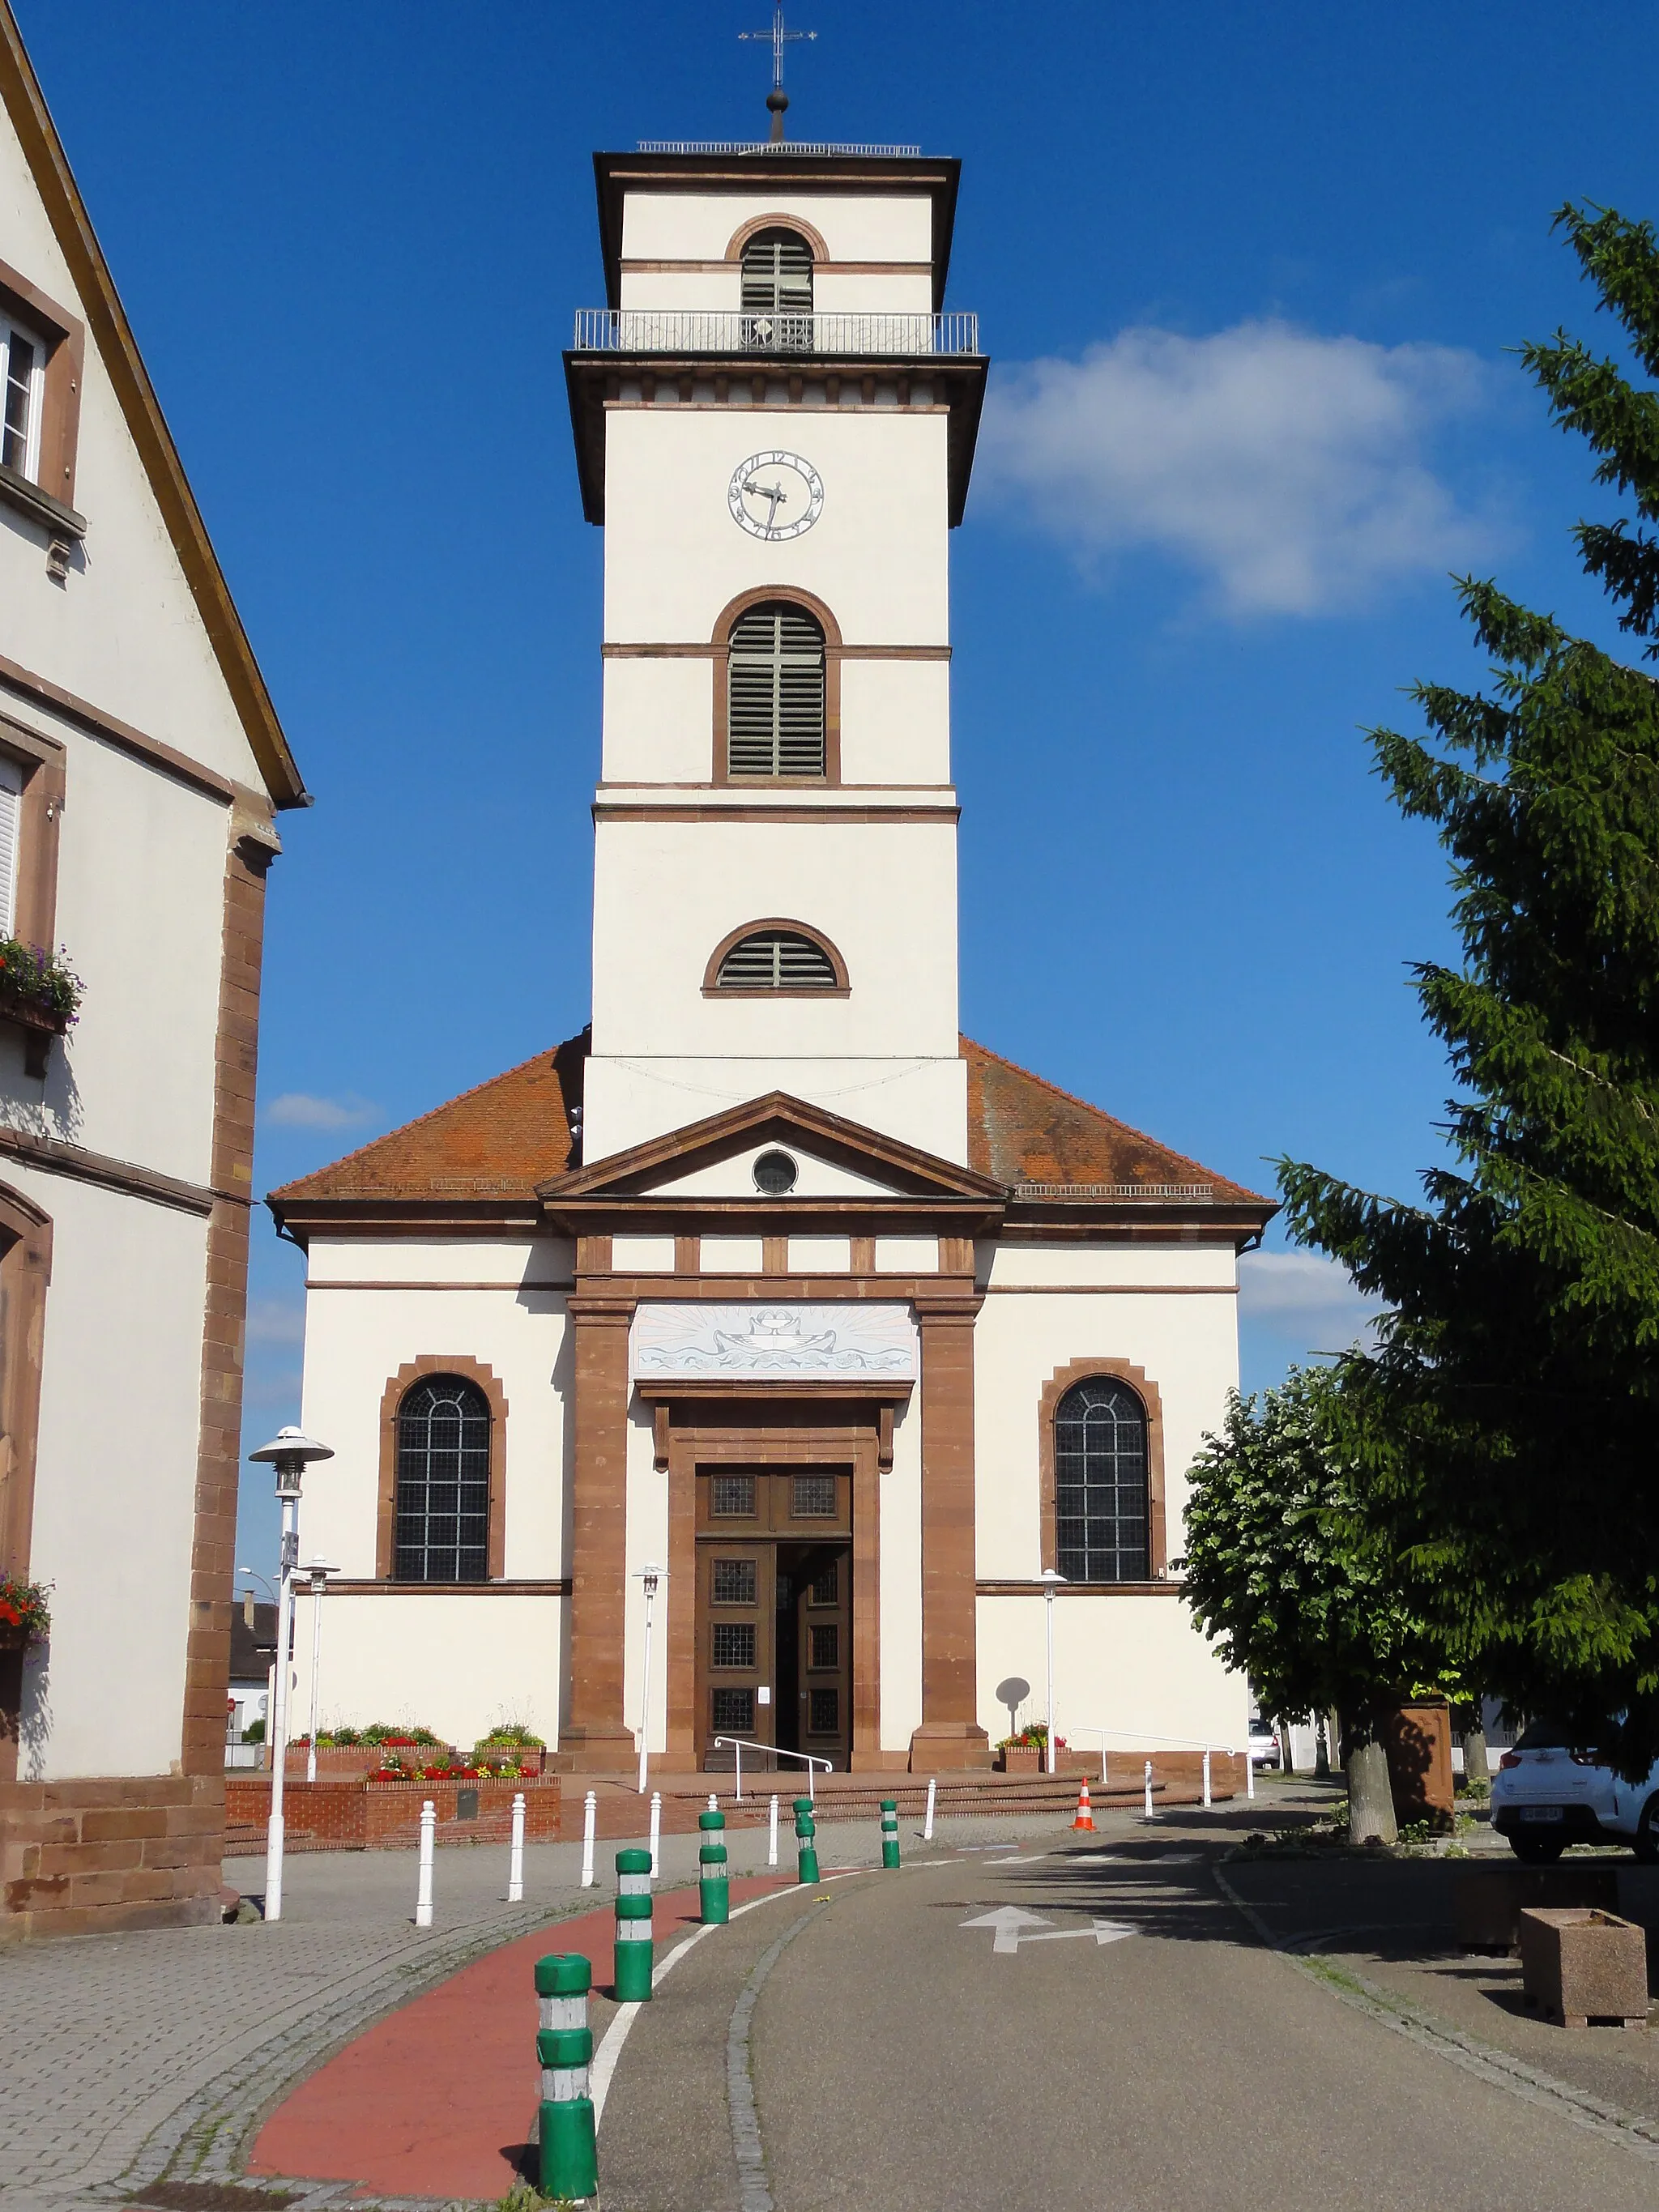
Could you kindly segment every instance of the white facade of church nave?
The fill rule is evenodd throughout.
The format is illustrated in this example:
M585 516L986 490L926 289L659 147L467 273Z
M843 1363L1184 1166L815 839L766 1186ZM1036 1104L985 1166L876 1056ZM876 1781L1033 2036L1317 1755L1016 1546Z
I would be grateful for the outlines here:
M690 399L628 372L605 416L605 725L596 819L592 1057L586 1061L583 1158L595 1161L776 1089L957 1164L969 1159L968 1074L957 1042L957 857L949 722L948 410L916 373L906 400L850 382L833 403L820 378L794 399L775 370L761 404L736 374L724 399L700 374ZM548 1591L429 1595L413 1589L362 1589L375 1577L384 1393L404 1364L465 1352L492 1370L507 1404L495 1477L505 1487L505 1580L524 1586L572 1573L571 1243L557 1237L458 1240L407 1232L310 1233L303 1425L337 1455L308 1482L301 1552L331 1559L358 1588L325 1600L321 1709L337 1720L420 1719L462 1744L505 1717L557 1740L564 1695L567 1599ZM976 1577L1030 1582L1040 1573L1039 1398L1058 1370L1097 1358L1145 1370L1162 1401L1168 1552L1179 1556L1185 1471L1237 1380L1236 1243L1115 1241L1109 1231L1081 1242L979 1242L975 1349ZM823 241L817 312L928 313L933 306L931 203L924 191L847 191L760 177L750 190L633 189L623 198L620 298L624 312L729 311L739 305L733 238L763 216ZM809 793L716 781L713 641L732 603L763 588L805 592L827 609L848 653L841 662L840 783ZM1065 1598L1054 1608L1059 1729L1083 1749L1099 1726L1174 1741L1243 1743L1247 1689L1218 1665L1173 1590ZM901 1764L922 1717L921 1457L926 1378L896 1423L892 1468L880 1476L880 1747ZM847 996L722 999L702 987L711 953L745 922L781 917L822 932L847 963ZM653 1465L651 1409L633 1397L627 1461L626 1724L638 1725L643 1604L632 1571L669 1557L668 1477ZM1009 1726L995 1687L1011 1675L1034 1686L1021 1718L1041 1717L1044 1664L1042 1598L997 1592L977 1599L978 1721L994 1741ZM803 453L826 485L822 519L792 543L763 543L731 520L726 489L745 457L773 449ZM752 1147L653 1188L711 1199L753 1194ZM701 1239L701 1273L760 1273L762 1242L708 1231ZM797 1145L799 1199L879 1184ZM789 1273L830 1277L851 1265L847 1238L791 1239ZM672 1237L617 1237L614 1267L641 1276L674 1268ZM936 1239L878 1242L876 1270L921 1277L939 1265ZM651 1705L653 1749L662 1748L668 1644L659 1610ZM301 1713L309 1694L310 1600L303 1597L295 1648ZM659 1607L688 1606L692 1594L671 1583Z

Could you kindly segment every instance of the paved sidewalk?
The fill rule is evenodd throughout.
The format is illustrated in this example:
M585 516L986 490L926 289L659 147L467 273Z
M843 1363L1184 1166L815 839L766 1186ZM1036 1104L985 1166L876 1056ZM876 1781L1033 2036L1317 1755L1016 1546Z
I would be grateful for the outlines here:
M615 1842L600 1847L596 1890L580 1887L580 1842L527 1848L524 1904L505 1905L505 1849L448 1849L436 1855L434 1929L412 1927L416 1872L413 1853L312 1853L289 1858L281 1923L118 1934L0 1950L0 2212L68 2211L81 2201L106 2203L164 2176L228 2177L238 2172L259 2118L325 2057L383 2015L486 1954L610 1896ZM826 1866L877 1856L879 1830L868 1821L824 1825L819 1852ZM664 1838L664 1887L696 1878L697 1838ZM734 1873L764 1870L767 1838L763 1831L733 1831L728 1838ZM1054 1828L1053 1820L951 1821L969 1840ZM227 1861L225 1879L257 1897L263 1884L263 1860ZM779 1846L787 1869L793 1842L786 1822Z

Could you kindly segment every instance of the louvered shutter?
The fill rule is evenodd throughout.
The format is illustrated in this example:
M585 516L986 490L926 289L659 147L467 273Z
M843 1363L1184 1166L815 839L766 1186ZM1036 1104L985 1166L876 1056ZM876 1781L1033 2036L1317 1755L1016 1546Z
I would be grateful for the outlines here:
M799 933L770 931L746 936L727 951L721 962L716 978L717 988L738 989L787 989L835 988L836 979L834 963L822 945Z
M13 761L0 757L0 937L9 938L15 934L16 924L18 863L23 775L21 768Z
M781 228L759 232L746 243L742 258L742 310L747 320L748 343L761 347L807 348L812 342L813 268L811 249L801 235Z
M738 778L822 778L825 773L825 659L823 631L811 613L793 603L776 601L748 609L733 627L730 642L728 677L728 775Z

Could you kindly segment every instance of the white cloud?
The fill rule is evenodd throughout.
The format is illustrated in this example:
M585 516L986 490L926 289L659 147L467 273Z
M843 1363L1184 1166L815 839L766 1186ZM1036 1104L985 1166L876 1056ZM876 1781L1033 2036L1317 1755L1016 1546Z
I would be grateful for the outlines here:
M264 1107L263 1119L273 1126L325 1130L337 1130L363 1126L379 1118L380 1109L373 1103L352 1092L337 1098L299 1092L280 1094Z
M1152 550L1185 562L1202 577L1230 615L1310 615L1352 605L1388 584L1424 572L1441 574L1480 558L1495 543L1491 520L1466 509L1431 465L1435 434L1482 404L1489 374L1472 352L1426 343L1385 347L1352 337L1326 337L1276 319L1256 319L1199 338L1152 327L1129 328L1074 361L1047 358L1000 372L988 398L980 471L983 488L1085 557Z
M1241 1255L1239 1270L1241 1317L1282 1330L1321 1327L1339 1331L1347 1328L1355 1334L1377 1310L1378 1301L1362 1293L1340 1263L1316 1253L1304 1250L1259 1251Z

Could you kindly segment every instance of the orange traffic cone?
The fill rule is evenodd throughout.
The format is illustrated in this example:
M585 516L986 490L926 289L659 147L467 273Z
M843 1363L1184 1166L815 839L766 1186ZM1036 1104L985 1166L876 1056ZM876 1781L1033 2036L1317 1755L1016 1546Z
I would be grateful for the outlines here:
M1085 1778L1082 1780L1076 1815L1071 1826L1073 1831L1096 1832L1092 1818L1088 1781Z

